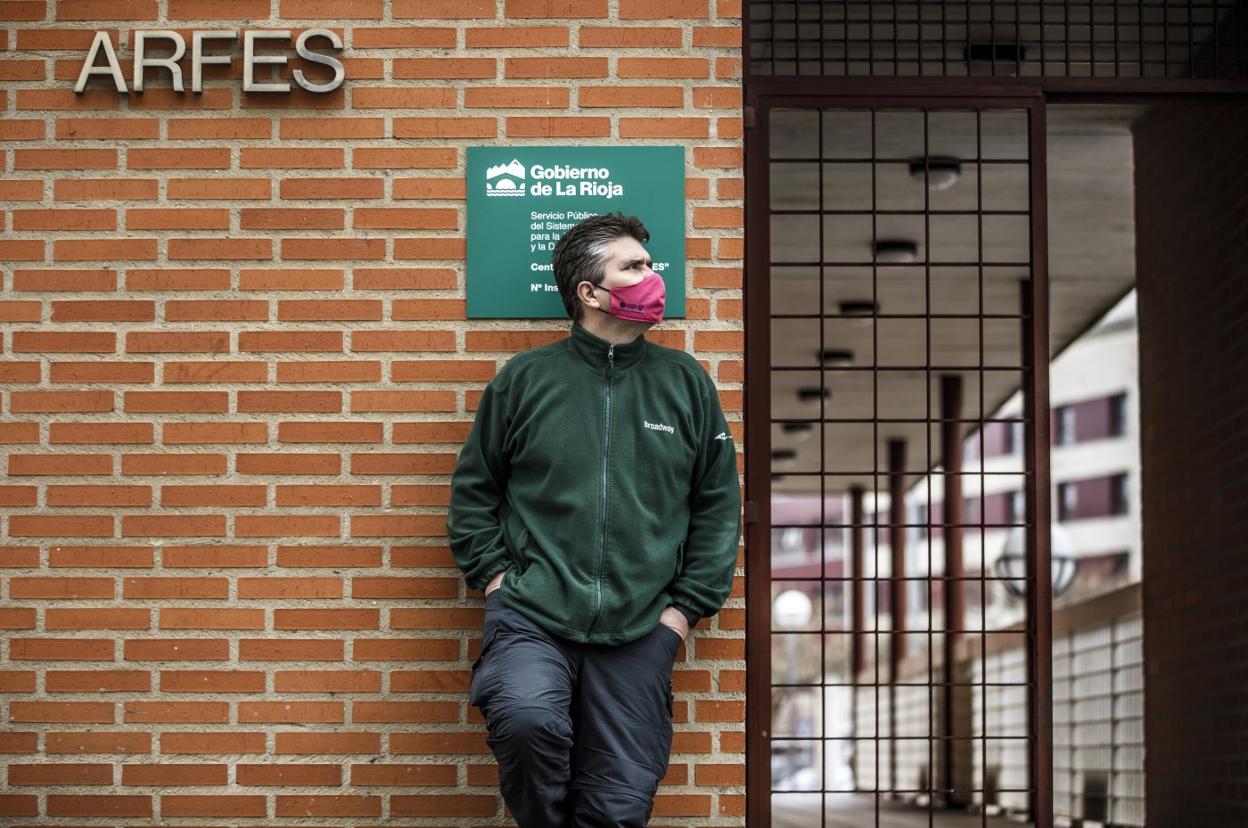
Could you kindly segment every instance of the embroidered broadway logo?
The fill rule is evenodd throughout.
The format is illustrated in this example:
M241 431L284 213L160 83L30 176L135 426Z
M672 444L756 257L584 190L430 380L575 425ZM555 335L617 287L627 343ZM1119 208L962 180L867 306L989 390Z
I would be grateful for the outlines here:
M646 429L666 432L670 434L674 434L674 428L669 425L658 423L652 423L643 420L643 425Z

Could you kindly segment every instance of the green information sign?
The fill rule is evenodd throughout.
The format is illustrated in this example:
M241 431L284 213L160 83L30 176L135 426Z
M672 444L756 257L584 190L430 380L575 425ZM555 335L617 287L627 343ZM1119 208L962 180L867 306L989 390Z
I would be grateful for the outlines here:
M652 237L646 247L666 286L665 319L685 316L685 175L683 147L595 147L468 147L467 173L467 318L567 318L554 280L551 262L554 247L564 232L585 218L610 211L639 216Z

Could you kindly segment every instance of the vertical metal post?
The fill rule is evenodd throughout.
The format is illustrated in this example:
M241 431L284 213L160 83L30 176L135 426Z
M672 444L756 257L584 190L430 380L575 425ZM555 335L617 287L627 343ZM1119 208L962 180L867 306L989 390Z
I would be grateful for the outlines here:
M1045 102L1039 100L1029 103L1029 152L1032 277L1020 284L1024 362L1025 452L1032 474L1027 477L1026 495L1027 519L1026 549L1028 590L1027 595L1029 731L1033 744L1029 786L1032 792L1031 817L1038 828L1047 828L1053 824L1052 698L1052 590L1050 557L1051 523L1049 361L1049 309L1047 253Z
M900 666L906 654L906 556L905 474L906 440L892 437L888 442L889 519L891 556L890 589L890 608L889 733L890 737L889 764L889 783L892 790L897 790L897 685L900 674Z
M859 674L865 667L865 648L863 637L865 627L864 564L865 551L864 510L865 488L859 484L850 487L851 535L850 539L852 580L851 587L852 638L851 643L851 670L855 685Z
M746 588L746 694L746 734L747 824L768 826L771 818L771 703L771 583L770 542L771 520L770 335L769 234L768 109L751 98L747 103L745 142L746 227L744 288L745 302L745 388Z
M944 627L942 659L943 688L941 722L942 756L940 784L946 806L955 805L955 705L954 701L957 643L964 626L963 549L962 429L959 421L962 415L963 395L962 377L957 374L941 375L940 396L941 418L941 465L943 469L942 536L944 547L944 587L943 591Z
M892 438L888 442L889 519L891 559L890 588L890 682L895 683L899 673L899 666L906 654L906 591L905 587L906 565L905 465L906 459L906 440L899 438Z
M860 756L858 748L858 690L859 676L865 667L865 636L864 565L865 549L864 510L865 488L860 485L852 485L850 489L850 515L851 593L851 650L850 669L852 686L851 695L851 739L853 763L852 769L854 776L856 790L859 776L858 764Z

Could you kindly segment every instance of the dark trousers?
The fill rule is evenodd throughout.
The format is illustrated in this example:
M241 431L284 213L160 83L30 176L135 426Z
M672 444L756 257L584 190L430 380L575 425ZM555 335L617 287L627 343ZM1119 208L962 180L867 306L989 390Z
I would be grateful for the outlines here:
M498 589L486 597L482 653L473 666L467 701L481 710L487 724L487 740L498 762L501 793L519 828L643 828L647 825L660 779L665 775L672 742L672 667L682 636L662 623L637 640L616 646L572 642L549 633L518 612L504 606Z

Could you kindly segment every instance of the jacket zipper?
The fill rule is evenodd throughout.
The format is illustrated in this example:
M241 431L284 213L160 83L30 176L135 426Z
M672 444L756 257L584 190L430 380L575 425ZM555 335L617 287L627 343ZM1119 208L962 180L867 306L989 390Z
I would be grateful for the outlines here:
M607 497L608 463L611 422L611 409L614 345L609 345L604 400L604 438L601 481L601 546L595 574L595 610L589 626L592 629L601 611L602 597L601 572L605 558L607 539Z

